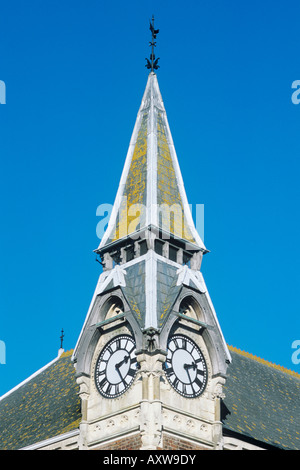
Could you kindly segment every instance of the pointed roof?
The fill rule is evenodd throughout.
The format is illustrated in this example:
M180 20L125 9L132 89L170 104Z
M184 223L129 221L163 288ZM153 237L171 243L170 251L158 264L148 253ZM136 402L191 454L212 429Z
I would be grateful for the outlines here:
M118 190L108 226L97 251L115 242L146 228L154 227L173 237L181 239L191 244L197 249L207 251L199 235L196 231L187 199L177 157L156 75L154 72L150 72L145 90L134 128Z

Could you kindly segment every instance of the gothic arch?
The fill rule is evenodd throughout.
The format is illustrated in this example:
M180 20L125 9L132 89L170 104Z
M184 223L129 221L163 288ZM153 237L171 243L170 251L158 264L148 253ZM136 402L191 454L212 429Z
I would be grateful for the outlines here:
M179 305L179 313L181 313L187 316L196 320L204 322L205 320L204 314L202 309L199 303L194 297L194 296L190 294L186 294L182 299Z
M90 374L90 365L97 345L101 337L106 334L115 323L109 323L100 328L98 325L107 320L111 320L122 312L126 315L130 310L121 290L117 289L116 291L108 293L102 296L97 296L91 309L85 328L85 333L80 340L78 346L76 353L76 370L78 375L83 374L89 376ZM132 315L128 315L126 318L127 322L120 323L120 325L126 325L135 338L137 338L139 329L138 325L136 324ZM116 320L120 322L122 320Z
M98 308L100 309L99 314L99 321L109 320L110 319L124 312L124 305L123 301L120 296L116 295L112 295L101 307Z
M160 348L166 350L169 335L179 327L182 322L182 317L178 318L178 313L182 313L193 320L199 321L203 323L203 327L202 330L199 324L198 330L205 344L211 363L213 376L219 374L223 375L225 372L227 367L224 348L223 347L222 339L205 294L201 294L184 287L177 300L174 305L173 310L164 326L160 336ZM196 325L191 322L190 327L194 329Z

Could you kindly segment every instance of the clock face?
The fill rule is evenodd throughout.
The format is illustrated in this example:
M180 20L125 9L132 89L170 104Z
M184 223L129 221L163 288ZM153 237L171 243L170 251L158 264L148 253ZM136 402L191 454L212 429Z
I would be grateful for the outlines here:
M204 391L207 381L207 368L205 360L200 350L196 344L186 336L180 335L174 335L169 340L166 360L164 364L164 368L168 381L177 392L183 396L189 398L194 398L198 396Z
M104 348L100 354L95 367L95 380L96 386L101 395L107 398L114 398L124 393L131 385L138 369L138 365L135 354L136 345L134 339L128 335L120 335L109 342Z

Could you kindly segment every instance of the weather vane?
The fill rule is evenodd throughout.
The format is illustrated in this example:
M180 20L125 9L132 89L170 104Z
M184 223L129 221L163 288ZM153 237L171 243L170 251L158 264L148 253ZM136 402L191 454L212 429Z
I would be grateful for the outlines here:
M152 16L152 22L150 22L150 30L152 34L152 39L150 43L149 41L149 44L151 48L150 60L146 58L147 63L145 66L153 72L153 71L158 69L159 67L158 62L159 58L155 59L154 48L156 45L155 39L156 39L158 32L159 34L159 29L155 29L154 26L154 16Z

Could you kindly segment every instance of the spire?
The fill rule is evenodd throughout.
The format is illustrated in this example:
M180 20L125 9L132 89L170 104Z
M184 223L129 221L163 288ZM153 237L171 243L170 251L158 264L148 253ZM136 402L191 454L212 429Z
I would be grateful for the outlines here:
M180 239L196 250L207 251L200 237L195 228L187 198L179 165L167 117L156 74L152 70L149 74L146 87L137 117L130 143L119 187L107 229L96 252L120 240L136 236L143 230L156 229L165 236Z

